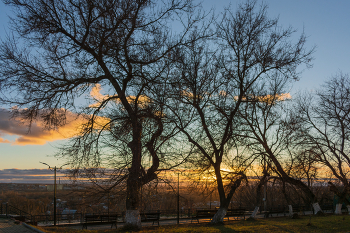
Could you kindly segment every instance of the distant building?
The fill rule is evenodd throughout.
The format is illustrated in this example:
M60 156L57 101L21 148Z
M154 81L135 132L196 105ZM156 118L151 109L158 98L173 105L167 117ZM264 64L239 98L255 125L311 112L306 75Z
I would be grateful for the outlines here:
M74 216L77 211L78 210L71 210L67 208L66 208L62 211L61 215L62 213L62 219L74 219L75 216Z
M46 188L47 191L54 191L54 185L47 185ZM64 185L62 184L57 184L56 186L57 190L63 190Z

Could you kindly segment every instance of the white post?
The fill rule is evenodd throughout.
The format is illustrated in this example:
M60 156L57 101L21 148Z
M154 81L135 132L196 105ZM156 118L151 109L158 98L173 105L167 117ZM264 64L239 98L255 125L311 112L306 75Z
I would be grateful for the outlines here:
M342 209L342 204L336 204L336 208L334 213L337 215L341 215L342 214L341 207Z
M255 218L259 210L259 208L260 207L256 206L253 212L250 217L251 218Z
M289 215L292 216L293 216L293 210L292 205L288 205L289 209Z
M322 210L319 204L317 203L313 203L313 207L316 215L320 210L322 213Z

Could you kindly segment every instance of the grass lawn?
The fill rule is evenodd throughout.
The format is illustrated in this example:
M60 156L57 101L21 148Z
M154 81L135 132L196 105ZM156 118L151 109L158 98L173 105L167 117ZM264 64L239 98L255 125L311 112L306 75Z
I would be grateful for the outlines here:
M227 222L223 225L195 224L189 224L177 226L177 225L154 227L144 227L140 233L183 233L200 233L204 232L213 233L246 232L314 232L350 232L350 216L348 215L337 216L333 215L328 215L324 216L311 216L311 224L309 224L310 220L310 216L302 216L298 219L291 219L286 217L263 219L259 219L255 221L233 221ZM43 228L37 227L40 229L48 233L66 232L69 233L93 233L126 232L114 229L104 230L80 230L58 227L47 227Z

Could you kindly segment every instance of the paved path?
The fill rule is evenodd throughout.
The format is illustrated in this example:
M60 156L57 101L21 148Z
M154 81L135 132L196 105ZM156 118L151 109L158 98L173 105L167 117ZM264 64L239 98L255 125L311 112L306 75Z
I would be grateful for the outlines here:
M37 232L28 228L21 224L15 224L14 220L2 218L0 218L0 233L37 233Z
M100 225L88 225L87 228L89 230L101 230L110 229L112 224L102 224ZM172 225L176 225L177 223L177 219L163 219L159 221L160 225L161 226ZM187 224L194 223L192 224L198 223L196 219L192 219L194 220L192 222L191 219L180 219L179 224ZM65 225L65 227L75 229L82 229L82 225L78 224L70 225ZM153 222L143 222L141 223L142 227L149 226L158 226L156 222L153 225ZM205 223L205 222L209 223L211 219L207 218L208 219L202 218L200 220L199 218L199 223ZM117 228L121 228L124 224L125 223L118 223ZM230 220L233 220L233 218L230 218ZM244 218L238 218L241 220Z

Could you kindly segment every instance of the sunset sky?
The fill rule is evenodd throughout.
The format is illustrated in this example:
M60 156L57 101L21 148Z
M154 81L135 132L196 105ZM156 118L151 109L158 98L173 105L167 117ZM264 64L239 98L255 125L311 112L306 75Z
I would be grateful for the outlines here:
M316 51L314 55L313 68L304 71L301 80L295 83L290 92L293 97L298 91L307 89L312 90L316 89L329 77L339 72L350 73L350 1L346 0L266 0L265 3L269 4L268 14L272 17L279 16L279 23L285 27L291 26L299 31L294 35L299 35L304 30L308 37L307 42L307 47L317 46ZM29 132L25 122L16 122L10 119L8 114L5 110L6 106L0 106L0 182L8 182L17 175L23 174L23 169L47 169L47 167L39 162L44 162L52 166L65 164L65 161L59 161L55 158L51 156L55 151L55 147L65 142L64 138L68 135L71 135L79 122L73 121L61 129L57 132L46 132L42 131L40 122L35 123ZM10 30L7 29L8 19L7 15L11 15L11 9L6 6L0 0L0 38L4 38L6 34ZM203 6L208 10L213 6L219 12L230 3L234 9L239 1L219 0L203 0ZM27 170L29 175L31 172L39 174L39 170ZM44 171L41 175L46 176Z

